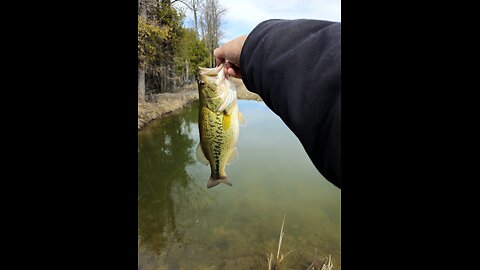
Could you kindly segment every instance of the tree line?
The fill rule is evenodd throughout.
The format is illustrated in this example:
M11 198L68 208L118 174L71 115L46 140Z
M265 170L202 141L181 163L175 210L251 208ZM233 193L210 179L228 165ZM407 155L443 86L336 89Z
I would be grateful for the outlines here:
M199 66L206 67L213 67L215 63L213 51L218 46L223 34L222 25L226 10L215 0L138 0L138 96L140 100L146 100L153 94L165 92L173 92L186 83L194 82ZM193 28L185 28L183 25L188 10L192 12Z

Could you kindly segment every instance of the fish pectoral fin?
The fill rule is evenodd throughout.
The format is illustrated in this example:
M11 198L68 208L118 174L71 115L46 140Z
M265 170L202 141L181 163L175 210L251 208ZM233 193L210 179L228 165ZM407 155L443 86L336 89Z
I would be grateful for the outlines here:
M200 144L198 144L196 150L196 157L199 162L203 164L208 166L209 165L209 161L208 160L205 156L203 152Z
M215 179L213 178L209 178L207 185L207 188L211 188L219 184L219 183L223 183L229 185L229 186L233 186L229 179L226 177L224 178Z
M228 160L227 161L227 165L231 165L229 164L236 162L239 158L239 154L236 147L235 147L230 156Z
M239 111L238 113L238 117L240 126L245 127L247 126L247 124L246 120L241 112Z

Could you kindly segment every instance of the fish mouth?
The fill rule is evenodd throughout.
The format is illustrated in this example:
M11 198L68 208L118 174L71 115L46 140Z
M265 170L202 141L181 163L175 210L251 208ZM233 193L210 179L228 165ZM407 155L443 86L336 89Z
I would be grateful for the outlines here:
M217 76L223 68L224 64L223 63L218 66L214 68L205 68L199 67L199 73L200 75L211 76Z
M209 84L215 85L215 93L212 93L215 98L221 98L222 102L219 107L217 111L223 111L231 104L236 100L236 91L235 87L231 81L225 75L223 67L225 67L223 63L218 66L214 68L203 68L199 67L199 75L201 80Z
M223 64L222 64L217 67L213 68L205 68L199 67L199 76L203 81L207 81L210 83L218 83L220 80L222 76L219 76L223 69Z

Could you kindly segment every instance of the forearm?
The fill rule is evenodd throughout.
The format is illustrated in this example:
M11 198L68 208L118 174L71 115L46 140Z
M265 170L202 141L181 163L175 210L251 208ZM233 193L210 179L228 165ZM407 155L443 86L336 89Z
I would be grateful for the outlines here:
M340 188L340 138L341 56L340 23L314 20L270 20L260 24L250 33L243 47L240 59L242 78L246 86L250 91L258 93L269 107L281 118L300 140L312 161L325 178Z

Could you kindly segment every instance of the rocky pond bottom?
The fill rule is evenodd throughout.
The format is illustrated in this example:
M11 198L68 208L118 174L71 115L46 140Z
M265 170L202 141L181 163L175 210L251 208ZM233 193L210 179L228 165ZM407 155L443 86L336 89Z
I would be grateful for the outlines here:
M341 269L340 258L340 205L341 191L321 176L309 159L299 141L285 125L263 102L240 100L239 107L247 121L247 127L241 128L237 147L240 158L225 169L234 186L219 185L211 189L205 188L211 170L195 160L195 149L199 141L198 126L198 100L184 108L152 122L138 133L138 269L268 269L267 257L272 253L276 256L280 229L285 214L284 234L281 253L286 254L291 251L280 266L284 269L305 269L315 261L319 261L331 254L334 269Z

